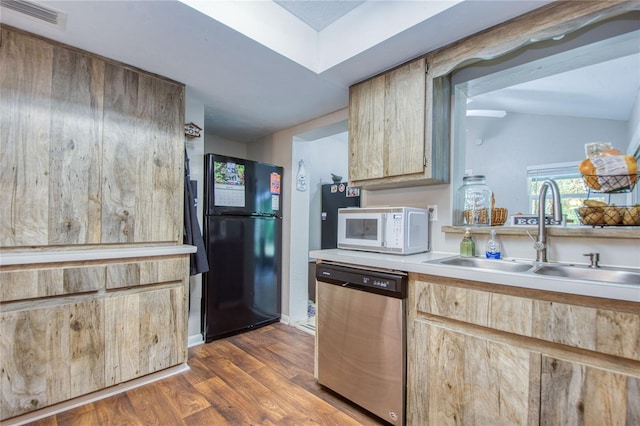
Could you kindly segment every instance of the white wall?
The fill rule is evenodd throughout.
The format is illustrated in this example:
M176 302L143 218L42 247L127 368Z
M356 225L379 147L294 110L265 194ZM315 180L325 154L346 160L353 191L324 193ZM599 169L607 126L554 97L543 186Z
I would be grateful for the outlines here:
M309 250L321 249L321 185L332 183L331 173L343 177L342 181L348 181L348 132L341 132L334 135L310 141L296 141L295 144L308 146L304 160L308 174L309 192L309 242L308 246Z
M471 169L473 174L485 175L489 186L494 193L497 207L506 207L511 215L516 212L529 213L526 166L543 164L581 161L585 156L584 143L600 141L612 143L614 147L625 150L628 143L626 121L580 118L560 116L508 113L504 118L466 117L466 157L465 169ZM475 142L482 140L480 146Z
M245 159L247 158L247 144L240 142L232 141L211 133L207 133L205 128L205 153L211 153Z
M298 235L292 233L292 217L298 213L294 209L292 200L294 188L293 179L297 170L297 163L293 157L293 141L295 137L317 129L327 128L346 121L349 117L347 108L268 136L248 145L248 157L253 160L257 160L279 165L284 167L283 186L283 250L282 305L283 321L296 321L306 318L307 284L306 278L302 280L303 273L296 268L302 267L298 261L294 264L295 271L291 269L292 243ZM304 268L308 268L308 263L304 260ZM306 251L301 254L307 259Z
M199 138L193 139L185 138L186 151L189 158L189 164L191 173L190 178L198 181L198 219L202 232L202 212L204 181L204 135ZM189 346L203 342L201 323L202 273L194 276L190 277L190 306L188 322L188 326ZM204 127L204 105L202 101L195 97L187 86L185 100L185 119L187 123L192 122L200 127Z

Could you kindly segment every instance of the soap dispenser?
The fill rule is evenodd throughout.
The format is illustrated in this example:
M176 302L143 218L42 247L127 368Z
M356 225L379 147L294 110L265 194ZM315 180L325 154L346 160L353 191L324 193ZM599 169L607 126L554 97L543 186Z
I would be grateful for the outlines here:
M471 230L468 226L465 230L464 236L460 244L460 256L465 257L475 257L475 243L471 234Z
M491 230L490 234L490 238L487 243L486 248L486 259L501 259L501 244L497 239L495 230Z

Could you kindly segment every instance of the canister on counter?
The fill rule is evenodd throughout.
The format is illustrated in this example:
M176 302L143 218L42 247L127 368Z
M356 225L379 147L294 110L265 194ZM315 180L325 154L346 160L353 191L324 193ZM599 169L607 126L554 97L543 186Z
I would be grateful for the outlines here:
M457 189L456 200L456 205L460 212L458 216L456 225L485 226L490 226L492 222L491 220L492 206L492 192L486 183L485 175L475 175L473 176L464 176L462 185Z

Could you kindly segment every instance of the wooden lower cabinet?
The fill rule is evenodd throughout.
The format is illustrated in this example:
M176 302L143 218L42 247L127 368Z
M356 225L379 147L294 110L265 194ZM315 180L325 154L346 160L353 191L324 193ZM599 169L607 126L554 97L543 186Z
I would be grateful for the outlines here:
M546 356L542 356L542 376L541 385L543 390L540 409L541 425L640 425L640 377L609 371L579 363Z
M540 354L523 349L464 334L421 321L414 321L413 328L415 342L425 342L421 351L413 352L415 356L410 365L409 376L409 424L422 425L538 425L538 403L540 392Z
M133 291L129 294L110 294L100 297L83 295L60 300L52 299L30 303L37 306L3 310L0 314L0 360L1 420L7 419L127 381L186 361L185 288L179 285Z
M408 316L407 425L640 425L640 306L636 303L567 295L430 276L410 274Z

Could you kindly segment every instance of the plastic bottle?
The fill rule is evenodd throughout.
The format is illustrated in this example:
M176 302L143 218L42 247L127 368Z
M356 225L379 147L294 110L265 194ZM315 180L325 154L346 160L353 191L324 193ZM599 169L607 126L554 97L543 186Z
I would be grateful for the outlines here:
M501 259L501 246L500 242L496 239L496 230L491 230L490 234L490 238L487 243L486 248L486 259Z
M460 244L460 256L465 257L475 257L475 243L471 235L471 230L468 226L465 230L464 236Z

